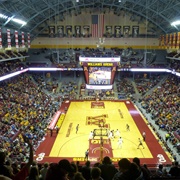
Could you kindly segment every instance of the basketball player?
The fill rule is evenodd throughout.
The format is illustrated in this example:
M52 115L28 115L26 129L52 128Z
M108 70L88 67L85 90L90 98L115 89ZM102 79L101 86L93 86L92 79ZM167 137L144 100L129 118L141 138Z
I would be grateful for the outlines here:
M113 134L113 132L111 130L109 133L108 139L114 139Z
M146 136L146 134L144 130L142 134L143 138L144 143L145 142Z
M130 127L127 123L126 126L126 131L130 131Z
M140 146L142 146L144 150L144 147L141 139L139 138L138 137L139 143L138 148L137 148L138 150Z
M116 137L120 138L118 137L120 137L120 132L117 128L116 133Z
M118 140L118 148L122 148L122 146L123 140L121 136Z
M87 149L85 153L85 156L84 160L88 160L89 153L89 149Z
M93 139L94 135L95 134L91 131L89 136L89 140Z
M79 129L79 124L77 124L76 129L76 135Z

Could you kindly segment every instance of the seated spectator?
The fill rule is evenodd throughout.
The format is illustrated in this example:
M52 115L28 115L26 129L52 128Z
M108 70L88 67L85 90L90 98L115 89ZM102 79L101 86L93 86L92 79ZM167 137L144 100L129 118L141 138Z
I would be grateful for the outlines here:
M164 178L168 177L168 175L165 169L164 169L162 164L159 164L158 168L155 175L157 179L158 178Z
M39 172L37 166L32 166L30 169L30 171L29 176L25 179L28 180L39 180Z
M73 180L86 180L82 175L80 172L77 172L74 177Z
M47 161L45 164L44 162L44 165L42 169L40 171L40 176L41 180L45 180L46 175L48 170L49 164Z
M178 162L177 161L172 164L174 164L170 169L169 174L173 177L179 177L180 179L180 170Z
M12 179L6 176L2 175L0 175L0 180L12 180Z
M105 157L104 158L102 164L99 165L99 167L101 170L101 174L102 178L108 180L112 180L112 179L117 172L118 172L114 165L112 164L111 159L107 156Z
M81 171L83 176L86 180L90 180L91 178L91 173L90 175L91 172L90 161L86 161L85 165L83 167L82 165Z
M119 172L115 174L114 178L112 179L115 180L134 180L138 179L139 180L143 180L143 174L135 163L131 163L127 158L122 158L118 163L119 168Z
M146 170L148 169L140 165L140 159L136 157L134 159L133 157L133 162L136 163L140 170L142 171L144 180L149 180L150 179L150 175L148 170ZM147 167L147 166L146 165L146 167Z
M28 146L29 150L29 157L28 161L22 168L13 178L13 180L24 180L28 175L30 166L32 165L33 161L33 147L30 141L27 137L23 135L24 144L25 142Z
M65 180L69 179L68 177L69 173L74 172L74 170L69 161L65 159L61 160L60 159L59 163L54 163L50 164L50 165L47 172L45 180Z
M103 178L101 176L101 169L97 167L93 167L91 170L91 176L92 180L103 180Z
M6 153L4 152L0 152L0 175L7 176L7 177L12 178L12 175L8 167L6 167L5 162L6 157Z

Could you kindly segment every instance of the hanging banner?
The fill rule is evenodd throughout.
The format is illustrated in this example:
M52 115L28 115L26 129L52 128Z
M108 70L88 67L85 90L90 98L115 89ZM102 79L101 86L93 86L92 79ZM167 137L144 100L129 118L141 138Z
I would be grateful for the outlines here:
M161 42L161 48L164 48L165 46L165 39L164 35L162 35Z
M123 37L129 37L130 31L130 26L123 26Z
M55 26L49 26L49 37L55 37Z
M173 39L173 49L177 48L176 47L177 40L177 36L175 32L174 34Z
M106 34L105 32L106 37L112 37L112 26L106 26Z
M116 38L120 38L121 36L121 26L115 26L114 29L114 35Z
M90 35L90 26L86 25L87 26L83 26L83 37L89 37Z
M30 33L27 34L28 40L28 48L30 48Z
M132 37L138 37L139 35L139 26L132 26Z
M73 33L72 35L72 26L71 25L67 25L66 28L66 36L68 37L72 37Z
M24 36L24 32L22 32L21 36L22 34L22 48L25 48L25 41Z
M75 37L81 37L81 26L77 25L74 27L75 33Z
M0 49L2 49L2 32L0 27Z
M159 39L159 46L161 46L161 42L162 36L160 34Z
M178 49L179 51L180 47L180 32L178 32L177 37L177 44L176 49Z
M18 49L19 48L18 35L18 31L15 31L15 40L16 48Z
M170 34L170 49L174 48L173 47L173 34Z
M7 29L7 40L8 48L11 48L11 42L10 29Z
M169 36L170 35L166 34L165 44L165 48L168 49L169 47Z
M64 26L57 26L57 33L58 37L64 37Z

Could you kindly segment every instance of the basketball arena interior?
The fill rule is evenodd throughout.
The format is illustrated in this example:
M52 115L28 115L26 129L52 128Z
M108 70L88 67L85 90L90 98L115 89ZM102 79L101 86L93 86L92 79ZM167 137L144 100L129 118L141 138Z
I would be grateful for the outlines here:
M61 179L80 180L101 179L108 180L125 179L129 180L142 179L180 179L180 40L180 18L179 14L180 4L179 0L150 0L23 0L0 0L0 114L0 178L18 180L25 179L52 180Z

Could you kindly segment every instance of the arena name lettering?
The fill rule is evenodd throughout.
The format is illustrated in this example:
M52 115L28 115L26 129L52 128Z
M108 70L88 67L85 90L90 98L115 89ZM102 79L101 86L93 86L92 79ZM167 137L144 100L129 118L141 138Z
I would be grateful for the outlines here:
M74 156L73 161L84 161L84 158L82 157L75 157ZM118 162L121 158L111 158L111 161L114 162ZM89 161L94 162L94 161L98 161L98 158L93 158L89 157Z
M111 63L87 63L88 66L113 66L115 64Z

